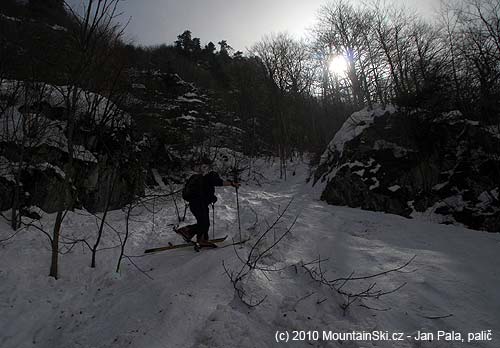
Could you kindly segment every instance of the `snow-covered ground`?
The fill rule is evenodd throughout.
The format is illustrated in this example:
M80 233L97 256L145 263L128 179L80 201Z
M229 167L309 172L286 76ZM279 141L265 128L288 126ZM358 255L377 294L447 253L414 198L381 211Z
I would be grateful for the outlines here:
M170 200L134 210L131 237L126 252L149 277L139 271L127 259L123 262L121 274L114 273L119 249L106 249L119 243L116 232L107 227L102 251L97 254L97 269L90 269L90 253L81 243L60 258L60 280L48 278L50 255L47 237L35 229L20 232L13 238L0 244L0 348L45 347L286 347L500 347L500 270L500 235L470 230L454 226L433 224L420 219L409 220L399 216L328 205L318 200L320 189L305 183L307 167L299 164L286 182L275 179L277 167L273 165L266 171L268 180L261 186L253 184L244 185L239 192L243 236L253 238L242 248L227 247L198 253L189 248L143 256L144 249L180 241L170 227L176 220L175 208ZM258 237L293 198L292 202L282 221L257 250L263 251L299 216L290 234L261 260L261 266L282 271L256 271L248 275L243 285L249 302L267 297L261 305L250 309L240 301L225 273L222 263L230 270L238 270L242 265L235 252L245 257ZM313 280L301 265L318 258L329 259L320 263L326 278L369 275L401 266L415 255L415 259L401 272L394 272L371 280L347 283L343 290L350 292L361 291L374 282L377 289L390 290L407 283L402 289L379 299L368 299L352 304L345 314L341 307L345 297ZM403 341L301 341L276 343L276 331L292 334L293 330L317 330L321 339L324 331L339 333L381 330L390 333L404 333ZM217 188L215 233L239 239L234 188ZM87 237L92 243L97 227L96 219L85 211L68 214L63 227L64 236ZM418 342L406 337L421 332L437 334L437 330L461 332L465 342L428 341ZM109 215L108 222L119 233L124 233L124 212L116 211ZM467 342L467 334L492 329L492 341ZM0 222L0 239L4 239L12 233L4 222ZM47 229L51 226L53 215L42 220Z

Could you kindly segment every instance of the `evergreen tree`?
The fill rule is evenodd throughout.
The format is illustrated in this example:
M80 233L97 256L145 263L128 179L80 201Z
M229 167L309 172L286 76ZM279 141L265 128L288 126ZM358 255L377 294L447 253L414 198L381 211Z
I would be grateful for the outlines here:
M186 29L183 33L177 36L178 39L175 42L175 47L180 50L183 51L188 51L189 48L191 44L192 39L191 35L191 31L187 30Z
M203 50L205 54L209 55L213 55L215 53L216 49L216 47L214 43L213 42L209 42L204 48Z
M181 34L177 36L178 40L175 41L175 47L185 55L194 58L198 58L202 52L201 47L200 38L192 37L192 31L186 30Z
M219 54L222 56L229 57L229 52L233 50L233 48L228 44L226 40L221 40L221 41L217 43L219 44L220 48Z

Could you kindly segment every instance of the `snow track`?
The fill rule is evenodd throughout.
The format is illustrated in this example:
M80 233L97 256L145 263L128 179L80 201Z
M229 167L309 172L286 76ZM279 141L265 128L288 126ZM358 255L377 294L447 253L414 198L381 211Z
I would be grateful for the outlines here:
M240 190L242 234L256 239L293 198L293 202L274 232L263 244L268 245L288 228L295 217L299 216L291 233L261 261L267 267L285 268L279 272L254 272L244 283L245 290L257 299L267 295L266 302L250 310L236 296L222 266L223 259L228 268L235 270L242 266L232 247L195 253L191 248L164 252L131 259L154 280L150 280L125 260L120 273L115 275L117 249L101 251L97 257L98 269L89 269L90 253L79 246L61 257L61 278L56 281L47 277L50 255L45 237L34 230L22 232L13 239L0 244L0 344L1 348L34 347L152 347L373 347L477 347L492 348L500 346L500 277L498 267L500 259L500 236L453 226L439 225L392 215L327 205L318 200L320 190L304 183L307 167L299 165L286 182L276 180L263 186L245 185ZM494 341L467 343L437 341L417 342L407 339L401 342L313 342L275 343L275 330L327 330L342 332L379 330L413 335L420 331L453 330L464 333L493 329ZM365 300L362 304L385 311L367 309L354 303L344 315L340 307L344 300L342 296L312 280L299 264L319 258L329 259L321 264L328 278L348 276L353 270L358 277L398 267L415 255L416 259L402 272L389 274L375 280L379 288L389 290L407 282L402 289L378 300ZM154 229L151 214L146 210L135 213L128 254L140 256L145 248L180 241L168 225L175 222L175 211L170 203L155 215ZM229 234L230 238L239 239L234 191L229 188L217 189L219 200L216 207L216 235ZM96 227L94 218L81 211L65 220L64 234L92 237ZM110 214L108 222L123 232L123 212L117 211ZM0 222L0 240L11 234L8 227ZM114 245L113 232L106 230L109 246ZM371 283L345 285L353 291ZM249 244L237 251L244 256L250 248ZM50 227L52 217L47 217L43 222ZM442 319L428 319L424 317L450 316Z

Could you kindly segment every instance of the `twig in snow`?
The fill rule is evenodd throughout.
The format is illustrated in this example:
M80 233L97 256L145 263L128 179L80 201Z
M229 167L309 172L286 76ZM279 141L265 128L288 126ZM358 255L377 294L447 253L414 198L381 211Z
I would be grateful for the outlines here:
M353 277L351 276L355 273L353 272L350 274L352 275L347 278L339 278L332 280L330 281L334 283L335 283L339 281L343 281L345 280L349 281L356 280L361 280L374 278L394 272L397 272L408 266L416 257L416 255L415 255L410 259L406 262L406 263L399 267L371 275L358 277Z
M151 280L155 280L148 274L147 275L147 271L145 271L142 269L136 264L134 262L131 257L127 256L128 255L123 255L123 257L128 259L131 263L134 267L135 266L137 270L138 270L147 277Z
M390 308L385 308L381 309L368 306L364 304L359 304L360 307L366 308L371 310L380 311L388 311L392 309Z
M293 311L296 311L296 308L298 304L302 301L306 299L316 293L314 292L310 292L312 293L307 294L304 296L298 299L295 303L293 307Z
M282 241L284 237L290 233L298 218L297 215L291 224L283 234L276 239L274 239L273 243L262 251L258 251L258 246L271 231L274 231L274 227L280 222L294 199L292 199L281 213L278 209L278 215L272 224L268 225L268 228L261 235L251 247L247 256L244 259L235 248L235 254L242 264L242 266L238 272L227 269L223 260L223 267L235 290L237 295L243 303L250 307L254 307L259 305L265 300L267 296L256 302L249 301L243 288L242 285L243 280L253 271L261 271L265 277L269 279L265 272L278 271L278 269L274 269L261 266L260 263L261 259L271 251L278 243Z
M394 272L399 272L409 265L415 259L416 255L409 260L409 261L398 267L374 274L360 277L354 277L354 271L347 277L338 278L329 280L325 277L325 273L321 265L322 260L321 257L311 262L301 264L301 267L306 270L306 271L312 279L330 288L345 297L345 302L341 305L344 315L350 306L354 303L365 298L373 298L378 299L383 296L393 293L404 287L407 283L402 284L393 289L384 291L376 288L376 283L373 283L363 290L356 292L342 290L349 282L376 278ZM310 267L315 264L318 267Z
M8 237L4 239L0 239L0 243L2 243L6 242L11 239L12 239L20 232L21 232L22 229L19 229L17 230L12 234Z
M433 320L437 319L441 319L451 317L454 315L452 314L447 314L449 315L437 316L427 316L419 315L420 317Z

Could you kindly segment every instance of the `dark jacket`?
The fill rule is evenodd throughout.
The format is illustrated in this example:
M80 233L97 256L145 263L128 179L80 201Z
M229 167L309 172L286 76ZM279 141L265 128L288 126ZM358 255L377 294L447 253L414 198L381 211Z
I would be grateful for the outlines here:
M215 195L215 186L223 186L223 181L217 173L212 171L203 176L203 184L202 195L201 199L206 205L217 202L217 198Z

